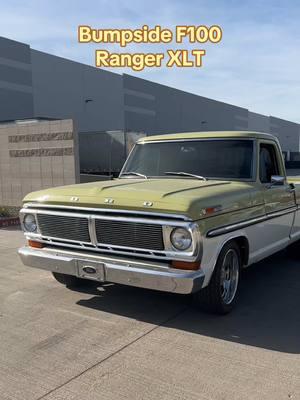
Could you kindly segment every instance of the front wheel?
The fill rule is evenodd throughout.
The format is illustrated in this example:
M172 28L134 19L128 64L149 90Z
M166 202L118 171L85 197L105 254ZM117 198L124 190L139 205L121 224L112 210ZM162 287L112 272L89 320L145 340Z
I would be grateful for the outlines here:
M238 292L241 270L241 256L239 247L236 242L232 241L225 245L221 251L217 261L213 275L208 286L200 291L194 294L194 302L198 307L217 314L227 314L233 309L237 301Z

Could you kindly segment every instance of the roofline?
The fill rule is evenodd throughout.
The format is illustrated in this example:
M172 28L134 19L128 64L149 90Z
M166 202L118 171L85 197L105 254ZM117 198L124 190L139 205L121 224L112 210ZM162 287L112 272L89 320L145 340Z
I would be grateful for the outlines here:
M273 140L274 141L278 141L277 137L269 133L254 131L202 131L198 132L186 132L170 134L164 134L149 136L139 139L137 143L149 142L158 141L186 140L201 140L203 135L203 139L212 138L235 138L240 137L257 139L257 138Z

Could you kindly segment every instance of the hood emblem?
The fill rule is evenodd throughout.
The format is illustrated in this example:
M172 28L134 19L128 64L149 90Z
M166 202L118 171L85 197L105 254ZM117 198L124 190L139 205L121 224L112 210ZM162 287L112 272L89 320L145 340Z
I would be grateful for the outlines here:
M142 204L146 207L150 207L153 206L153 202L149 201L146 201Z
M73 202L78 202L80 200L79 197L72 197L69 199Z
M114 203L114 199L110 198L106 198L105 201L106 204L113 204Z

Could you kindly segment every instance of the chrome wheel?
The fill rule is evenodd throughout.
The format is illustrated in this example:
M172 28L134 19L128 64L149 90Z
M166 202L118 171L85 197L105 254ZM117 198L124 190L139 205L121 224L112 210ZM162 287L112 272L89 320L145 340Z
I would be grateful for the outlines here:
M238 287L239 275L239 257L235 249L230 248L226 253L223 259L221 270L220 280L221 292L221 296L224 304L229 305L233 300L235 296Z

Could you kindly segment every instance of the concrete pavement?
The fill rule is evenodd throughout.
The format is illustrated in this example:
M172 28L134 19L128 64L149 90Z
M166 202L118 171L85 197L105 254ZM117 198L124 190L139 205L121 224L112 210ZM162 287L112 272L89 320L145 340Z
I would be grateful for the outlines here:
M15 250L23 243L22 233L15 228L0 231L0 400L79 400L134 399L199 400L205 399L222 400L248 399L267 400L300 399L300 262L288 259L284 252L248 269L244 274L239 307L229 316L221 317L206 315L191 308L188 298L116 285L92 286L80 292L68 290L56 282L49 273L24 267L19 260Z

